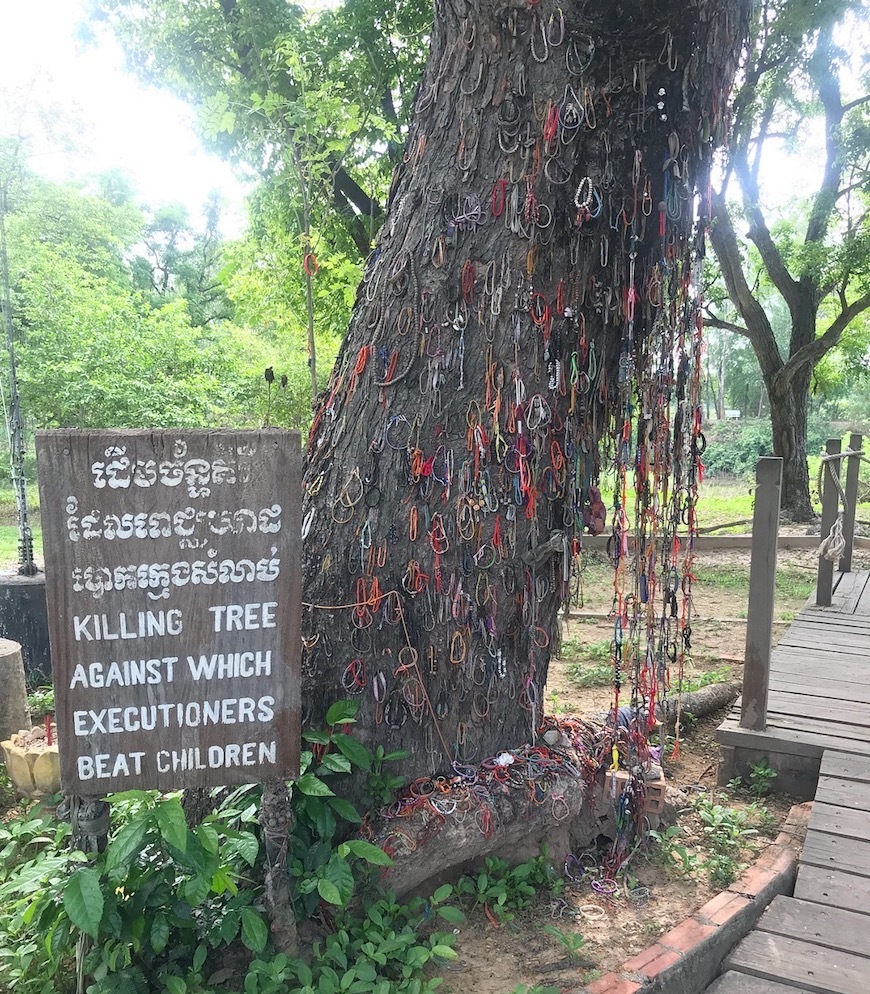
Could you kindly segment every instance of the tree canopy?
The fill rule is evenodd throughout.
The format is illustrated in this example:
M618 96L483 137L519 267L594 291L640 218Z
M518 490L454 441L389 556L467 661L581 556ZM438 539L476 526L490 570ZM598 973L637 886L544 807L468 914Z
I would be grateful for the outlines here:
M759 7L741 83L734 103L732 132L723 185L714 198L713 244L735 314L715 305L707 309L709 323L744 336L753 346L769 396L775 453L785 459L783 507L801 521L812 515L806 457L807 399L814 369L860 315L870 308L870 230L867 211L870 192L870 100L861 63L867 40L861 25L868 7L860 0L803 3L796 0L770 0ZM784 146L794 151L793 167L805 175L811 168L806 159L806 140L819 121L823 126L823 161L811 196L795 207L787 221L764 199L773 157ZM778 342L774 317L781 306L789 316L787 340ZM739 192L739 203L729 207L726 196L729 181Z

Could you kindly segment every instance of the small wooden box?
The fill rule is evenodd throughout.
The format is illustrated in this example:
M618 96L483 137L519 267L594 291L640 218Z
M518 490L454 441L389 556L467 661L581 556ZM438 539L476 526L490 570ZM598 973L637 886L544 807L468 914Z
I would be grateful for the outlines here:
M663 777L656 780L645 780L645 798L644 811L648 814L660 814L664 808L666 782ZM613 789L612 785L614 778L616 782L616 798L621 795L630 778L628 771L621 770L616 772L607 771L605 775L605 798L613 797Z

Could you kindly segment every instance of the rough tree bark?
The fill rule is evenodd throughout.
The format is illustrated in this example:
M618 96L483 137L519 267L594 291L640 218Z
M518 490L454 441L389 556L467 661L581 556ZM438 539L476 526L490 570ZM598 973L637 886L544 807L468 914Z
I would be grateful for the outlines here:
M748 14L745 0L685 0L493 4L482 0L438 0L430 54L402 164L395 174L383 229L365 271L349 331L311 431L303 510L305 601L313 605L303 618L305 722L317 726L329 703L352 692L360 694L359 734L371 744L410 749L409 771L442 769L450 760L474 761L531 738L540 718L548 663L558 639L557 611L566 597L583 531L604 518L591 489L611 462L637 470L648 530L639 612L659 634L649 650L659 658L675 640L676 591L655 593L655 571L677 578L673 532L650 523L692 518L700 396L690 388L701 361L691 271L704 248L694 220L696 191L705 215L709 156L723 134L726 102ZM613 512L616 563L624 572L629 508ZM631 591L618 592L618 615L628 623Z

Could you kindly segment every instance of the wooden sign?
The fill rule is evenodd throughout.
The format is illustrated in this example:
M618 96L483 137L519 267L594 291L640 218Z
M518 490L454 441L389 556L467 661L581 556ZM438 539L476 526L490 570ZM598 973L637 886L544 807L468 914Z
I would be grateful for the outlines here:
M298 775L300 739L301 475L299 434L280 431L58 431L37 432L36 440L52 662L63 788L84 796L134 788L173 789L254 782Z

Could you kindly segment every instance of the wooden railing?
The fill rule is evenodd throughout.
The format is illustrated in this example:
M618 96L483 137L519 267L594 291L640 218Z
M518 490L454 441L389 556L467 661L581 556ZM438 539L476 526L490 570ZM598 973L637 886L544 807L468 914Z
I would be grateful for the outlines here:
M850 572L851 568L860 464L858 455L845 457L848 463L845 476L845 489L846 508L843 515L842 528L845 547L837 565L839 572ZM823 474L821 532L822 540L829 535L840 511L840 500L839 491L832 478L833 474L842 481L841 463L843 459L828 460ZM816 605L820 607L830 606L832 602L834 570L834 561L820 557L816 593ZM838 456L841 452L841 440L837 438L827 440L825 453L829 456ZM849 450L855 453L861 452L862 434L855 433L850 435Z
M757 462L743 688L740 727L756 731L766 729L768 691L772 648L778 530L781 499L782 459L777 457L763 457ZM837 565L841 573L851 569L860 462L857 455L848 455L845 482L846 509L843 515L842 529L845 547ZM830 474L840 475L841 459L833 459L826 462L822 499L821 538L828 536L840 510L839 492ZM815 601L818 606L831 606L833 590L834 562L820 557ZM829 439L826 445L826 454L836 456L841 453L841 439ZM848 448L854 453L861 452L862 434L851 434Z

